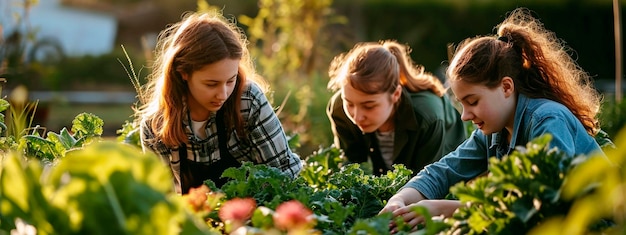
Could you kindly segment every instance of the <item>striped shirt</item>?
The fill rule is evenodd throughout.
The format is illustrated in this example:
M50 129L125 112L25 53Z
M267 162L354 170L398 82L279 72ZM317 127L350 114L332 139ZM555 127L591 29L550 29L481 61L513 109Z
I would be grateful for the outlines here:
M375 131L378 142L381 155L388 169L393 169L392 165L395 159L393 159L394 143L394 131L385 132Z
M244 120L245 129L247 136L247 140L240 139L234 130L228 134L227 148L232 156L241 163L246 161L258 164L264 164L275 167L294 179L304 167L300 157L289 148L286 136L279 120L266 97L259 87L253 83L249 83L244 90L241 100L241 114ZM187 153L188 159L209 164L220 160L220 154L215 112L208 119L205 127L206 139L201 139L195 136L190 123L186 120L182 122L190 142L187 146ZM173 174L176 192L180 193L180 163L177 149L170 149L159 141L152 141L154 137L153 131L143 121L141 126L142 134L142 144L144 148L152 150L166 162L168 162Z

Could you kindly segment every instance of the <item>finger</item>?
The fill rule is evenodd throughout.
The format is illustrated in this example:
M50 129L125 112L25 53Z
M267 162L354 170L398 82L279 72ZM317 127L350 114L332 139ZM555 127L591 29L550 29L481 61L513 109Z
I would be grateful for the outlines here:
M417 217L419 216L415 213L411 211L411 212L406 213L402 215L404 221L408 223L409 222L413 220Z
M384 213L388 212L388 209L384 208L383 209L379 211L378 215L384 214Z
M384 213L391 212L392 212L398 208L397 206L385 206L378 214L380 215Z
M423 216L418 216L408 222L409 227L410 227L412 232L416 231L422 227L424 227L419 225L421 225L425 222Z
M411 212L410 208L408 207L399 207L394 209L392 213L394 217L403 215Z
M391 234L394 234L398 232L397 226L394 220L391 220L389 224L389 230Z

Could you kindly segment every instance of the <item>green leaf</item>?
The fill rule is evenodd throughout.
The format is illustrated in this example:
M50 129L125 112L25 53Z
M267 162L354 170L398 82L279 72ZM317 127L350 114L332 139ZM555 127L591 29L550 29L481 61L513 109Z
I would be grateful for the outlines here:
M121 143L104 141L91 144L82 149L69 152L52 170L44 183L56 188L55 196L51 202L60 208L66 208L66 213L72 215L71 226L76 229L78 233L89 234L171 234L178 230L178 225L183 223L182 208L168 200L165 193L171 193L173 188L170 172L154 154L143 154L139 148Z
M551 136L547 134L533 140L523 147L518 147L511 154L500 159L496 158L489 158L489 174L473 180L466 184L460 183L450 188L450 192L460 199L466 206L459 209L449 224L453 224L452 231L473 231L477 233L483 233L487 231L494 234L523 233L540 222L543 218L567 213L570 204L559 197L559 191L572 164L572 156L565 156L562 152L548 148Z
M48 186L40 183L40 179L42 171L39 161L33 161L27 162L22 158L13 153L3 157L0 163L0 216L0 232L3 229L13 229L15 220L19 218L37 229L38 234L70 234L69 220L69 216L60 209L53 206L48 201L49 195L43 194L50 191Z
M123 123L122 129L117 130L116 133L118 134L117 141L122 142L140 147L141 145L140 134L139 127L133 122L125 121L124 125Z
M77 140L70 134L69 133L66 128L64 128L60 131L60 135L53 132L48 132L47 139L54 143L56 143L63 147L63 150L69 150L75 147L76 147Z
M258 206L253 213L251 220L253 226L257 228L266 229L272 228L274 227L273 218L274 211L264 206Z
M0 99L0 112L4 112L6 110L10 107L10 103L5 99Z
M54 142L43 138L38 135L25 135L20 138L18 146L18 150L23 151L27 157L31 157L42 160L47 161L52 161L57 158L61 156L61 155L57 150Z
M81 113L76 116L72 122L72 127L71 129L75 136L78 138L84 137L101 136L103 132L103 127L104 123L102 119L95 115L90 113Z
M355 222L353 227L349 229L348 235L368 234L378 234L383 235L390 234L389 226L391 219L391 213L386 213L386 214L366 219L359 219Z

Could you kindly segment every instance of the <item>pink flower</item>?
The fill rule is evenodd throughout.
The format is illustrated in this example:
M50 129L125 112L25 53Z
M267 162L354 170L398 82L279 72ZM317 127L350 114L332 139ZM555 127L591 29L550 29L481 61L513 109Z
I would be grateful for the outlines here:
M315 222L313 216L313 212L297 200L292 200L290 201L284 202L277 207L274 216L273 214L274 223L276 227L283 230L287 230L309 228L313 227Z
M235 198L228 201L224 202L219 210L218 215L220 219L224 222L229 221L233 221L242 222L247 220L251 217L253 213L256 208L256 201L252 198Z

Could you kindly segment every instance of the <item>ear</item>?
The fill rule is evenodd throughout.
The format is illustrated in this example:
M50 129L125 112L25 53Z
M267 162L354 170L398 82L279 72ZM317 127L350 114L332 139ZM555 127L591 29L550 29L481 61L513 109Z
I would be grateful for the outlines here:
M513 79L511 77L505 76L507 77L502 78L501 82L501 86L503 90L505 97L507 98L512 95L515 94L514 83Z
M392 95L392 99L393 103L396 103L399 99L401 97L402 91L402 86L400 85L398 85Z
M179 74L180 74L181 77L184 82L187 82L189 79L189 75L186 73L182 71L178 70L175 71Z

